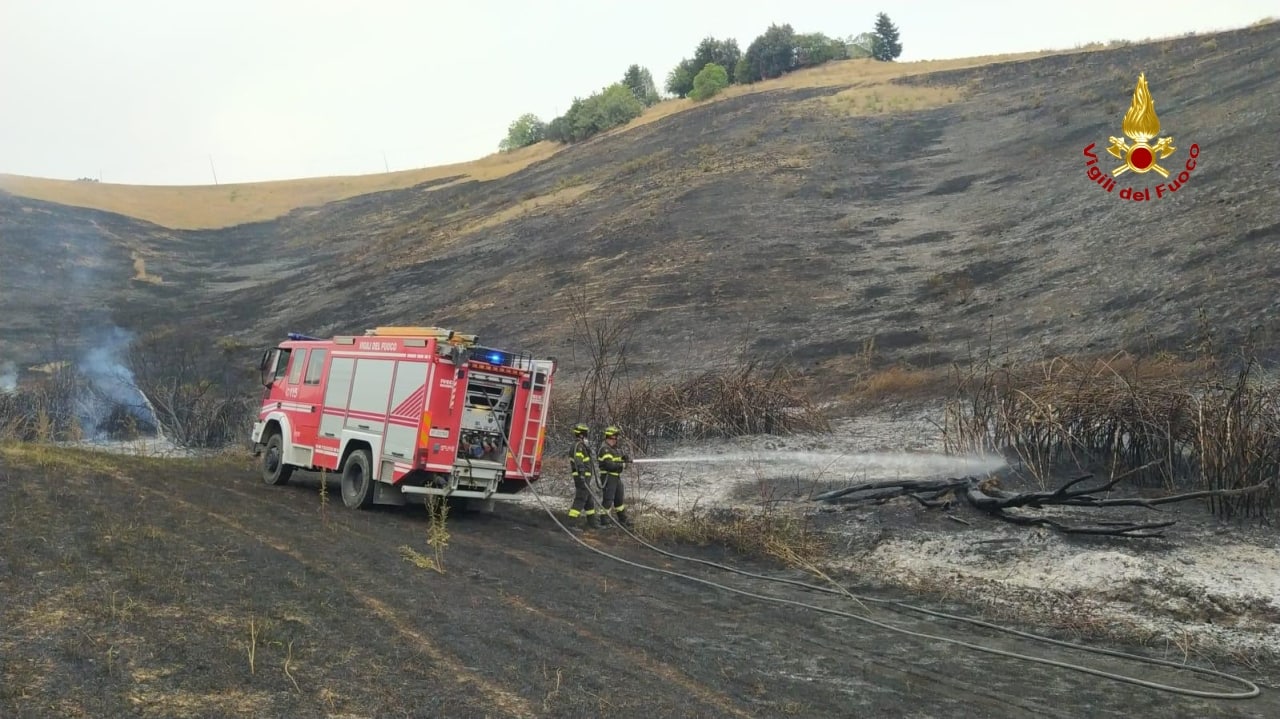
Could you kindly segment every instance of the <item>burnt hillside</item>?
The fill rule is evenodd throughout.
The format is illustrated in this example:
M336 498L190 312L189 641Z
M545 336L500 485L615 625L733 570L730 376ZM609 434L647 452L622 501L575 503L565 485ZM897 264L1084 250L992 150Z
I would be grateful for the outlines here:
M34 362L60 353L80 336L113 319L119 310L136 305L150 309L186 298L183 288L158 284L146 272L146 258L155 247L164 247L172 242L168 230L110 213L58 205L16 197L0 192L0 307L0 361Z
M901 82L904 96L950 88L961 99L932 108L899 110L892 100L849 87L794 89L729 98L574 146L513 175L486 182L449 182L366 195L259 224L199 232L164 231L116 217L112 232L142 245L159 284L121 279L120 294L108 299L121 323L139 325L178 315L265 342L288 330L320 334L383 324L427 323L463 327L489 341L567 357L573 291L585 292L592 306L635 317L637 359L677 368L729 357L788 354L810 367L841 363L871 344L881 356L925 365L993 346L1022 354L1178 347L1195 336L1200 308L1227 340L1257 329L1264 343L1272 337L1280 271L1280 144L1279 22L1240 31L928 75ZM1178 173L1196 143L1199 163L1179 191L1144 203L1120 199L1120 189L1168 183L1154 173L1123 175L1110 195L1088 177L1083 149L1091 143L1107 173L1118 164L1104 149L1118 135L1140 71L1146 73L1162 128L1177 150L1161 163ZM16 217L52 232L91 221L79 211L21 212L12 198L0 208L0 240L8 257L18 237L11 230ZM38 288L17 305L19 315L39 306ZM129 268L126 250L110 266Z

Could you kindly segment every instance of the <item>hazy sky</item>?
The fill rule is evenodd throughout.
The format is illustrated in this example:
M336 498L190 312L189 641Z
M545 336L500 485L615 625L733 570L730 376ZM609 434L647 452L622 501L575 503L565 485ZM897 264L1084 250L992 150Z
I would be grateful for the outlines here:
M735 38L742 50L771 23L790 23L796 31L844 36L869 30L883 8L899 28L904 48L901 61L1073 47L1088 42L1151 37L1234 28L1280 12L1276 0L1177 0L1149 5L1093 0L1048 3L940 0L906 2L702 0L583 0L434 2L430 0L352 0L348 2L250 0L0 0L0 172L70 179L87 176L129 184L212 184L211 158L219 183L384 171L384 159L391 171L468 160L494 152L513 118L528 111L550 121L573 101L619 79L632 62L648 67L661 91L669 70L707 35Z

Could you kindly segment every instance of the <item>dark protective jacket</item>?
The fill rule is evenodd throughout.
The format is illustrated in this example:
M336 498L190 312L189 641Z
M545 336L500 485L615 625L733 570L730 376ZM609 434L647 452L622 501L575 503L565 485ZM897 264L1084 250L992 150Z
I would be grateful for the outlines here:
M592 464L592 450L589 443L584 439L580 438L575 441L570 459L571 475L575 479L580 478L589 479L593 477Z
M619 447L611 447L606 443L601 445L598 456L598 463L602 474L606 476L618 476L630 459Z

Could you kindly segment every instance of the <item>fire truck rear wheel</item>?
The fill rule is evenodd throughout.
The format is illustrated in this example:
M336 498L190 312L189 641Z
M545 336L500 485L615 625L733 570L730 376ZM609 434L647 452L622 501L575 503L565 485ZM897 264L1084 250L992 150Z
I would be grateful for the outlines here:
M341 485L341 491L344 504L349 508L356 509L362 509L370 507L373 503L375 492L374 479L372 475L372 463L369 451L364 449L358 449L351 453L344 464Z
M274 432L269 436L262 454L262 476L265 484L278 486L286 484L289 480L293 470L292 466L283 462L282 438L280 433Z

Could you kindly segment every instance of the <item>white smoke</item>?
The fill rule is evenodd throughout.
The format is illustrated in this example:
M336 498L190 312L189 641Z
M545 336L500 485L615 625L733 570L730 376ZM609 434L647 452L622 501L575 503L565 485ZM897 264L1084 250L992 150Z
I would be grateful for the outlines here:
M123 410L134 417L147 432L158 431L158 425L153 407L138 388L133 374L126 364L126 355L133 337L128 331L113 325L108 325L88 337L88 348L76 364L79 372L91 386L92 391L78 399L78 417L87 437L96 438L106 433L105 424L112 418L112 414Z
M17 378L18 380L16 365L10 360L0 364L0 393L10 393L17 389Z

